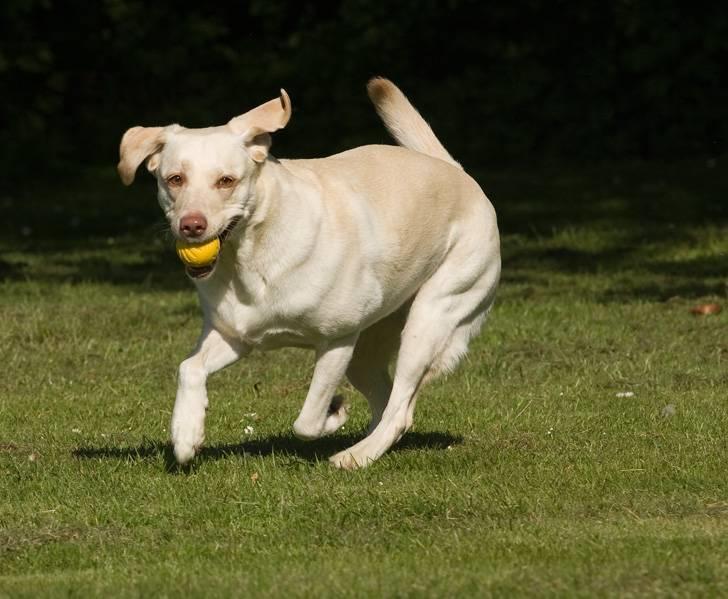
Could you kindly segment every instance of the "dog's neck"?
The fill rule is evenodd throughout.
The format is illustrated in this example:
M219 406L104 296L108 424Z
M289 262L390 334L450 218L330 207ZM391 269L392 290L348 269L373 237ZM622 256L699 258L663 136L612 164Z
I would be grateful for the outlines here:
M252 210L246 225L246 232L241 240L240 248L255 255L268 254L276 261L292 251L297 253L296 240L315 233L320 223L323 210L320 192L312 183L303 180L294 174L282 163L270 157L262 166L253 187Z

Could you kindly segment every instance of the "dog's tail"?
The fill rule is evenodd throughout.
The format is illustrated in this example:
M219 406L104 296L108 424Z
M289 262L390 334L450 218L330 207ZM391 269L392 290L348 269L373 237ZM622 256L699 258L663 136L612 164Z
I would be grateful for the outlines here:
M377 77L370 80L367 86L368 94L384 124L399 145L440 159L462 168L460 164L454 160L437 138L431 128L398 87L386 78Z

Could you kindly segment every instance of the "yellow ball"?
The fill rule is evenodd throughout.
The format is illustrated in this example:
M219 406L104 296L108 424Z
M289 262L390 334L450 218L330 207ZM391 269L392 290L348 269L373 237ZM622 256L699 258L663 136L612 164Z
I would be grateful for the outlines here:
M181 240L176 241L176 250L179 257L185 265L195 267L202 267L211 264L216 258L220 249L220 241L217 237L204 244L191 244Z

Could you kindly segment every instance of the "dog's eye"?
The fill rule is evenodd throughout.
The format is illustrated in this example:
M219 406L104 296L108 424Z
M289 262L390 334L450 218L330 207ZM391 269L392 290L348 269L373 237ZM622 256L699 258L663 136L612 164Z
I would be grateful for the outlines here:
M173 174L166 178L167 184L171 187L178 187L182 185L184 181L184 179L181 175L177 174Z
M224 176L219 179L218 180L216 184L218 188L228 188L232 186L235 182L235 178L228 176Z

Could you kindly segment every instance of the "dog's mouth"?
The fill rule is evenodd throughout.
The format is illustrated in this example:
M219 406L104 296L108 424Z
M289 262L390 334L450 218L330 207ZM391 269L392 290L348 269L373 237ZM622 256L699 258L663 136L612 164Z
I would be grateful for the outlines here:
M203 279L210 275L214 271L217 261L217 257L214 262L209 265L204 266L200 267L186 266L186 272L188 276L194 279L198 280Z
M241 217L237 216L230 220L228 224L218 236L220 247L217 255L214 260L210 264L203 266L186 266L186 272L189 277L195 280L201 280L205 279L211 275L215 269L220 257L224 243L229 235L239 222Z

